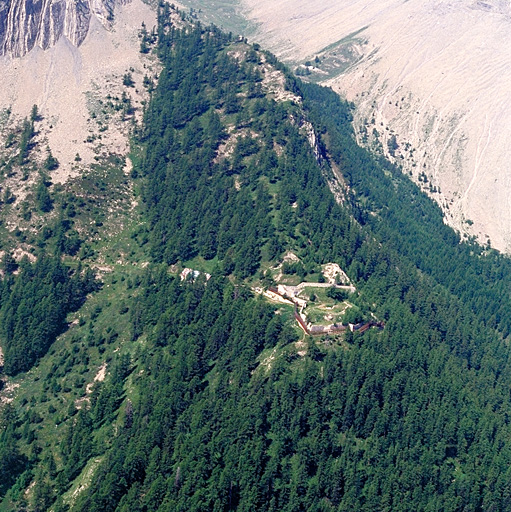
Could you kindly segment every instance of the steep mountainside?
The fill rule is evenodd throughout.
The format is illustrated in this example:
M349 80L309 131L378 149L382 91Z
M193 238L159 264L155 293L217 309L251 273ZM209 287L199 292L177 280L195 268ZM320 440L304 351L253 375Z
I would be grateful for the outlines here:
M243 0L244 14L258 29L251 37L269 48L309 78L329 85L359 106L356 118L360 140L372 145L377 141L389 157L393 159L441 205L448 222L463 233L474 234L485 244L489 238L493 246L504 251L511 251L511 183L508 178L511 100L511 55L508 49L511 43L511 8L508 2L498 0L480 1L456 0L452 1L390 0L375 2L364 0L335 0L294 2L289 0ZM195 1L187 5L212 6L213 2Z
M205 27L166 6L160 6L157 31L142 39L142 49L160 60L162 70L140 125L134 126L130 169L119 156L102 161L63 185L50 184L56 165L50 153L42 164L34 160L33 142L40 120L36 111L9 140L12 155L3 173L37 178L36 188L19 204L6 190L2 197L1 221L0 342L5 357L0 383L0 510L96 512L239 511L410 511L508 510L510 492L511 260L490 249L463 242L443 221L440 209L391 163L357 145L352 125L353 108L331 90L298 81L273 55L213 27ZM20 222L12 233L5 230L6 216L18 208ZM333 327L322 331L303 328L305 322Z
M60 163L54 180L63 182L109 154L125 155L128 149L128 135L131 122L141 118L141 101L147 98L147 91L143 84L144 76L153 81L157 70L151 70L154 60L149 55L140 53L139 33L144 22L149 33L155 25L155 12L140 0L134 0L128 3L108 1L88 2L32 2L28 0L3 3L0 12L0 38L4 55L0 59L0 140L5 141L14 127L30 114L33 104L37 105L40 118L37 136L40 149L48 146ZM121 117L112 104L128 97L132 107L130 115ZM0 144L0 157L5 157L4 144ZM12 184L18 194L24 193ZM130 81L122 80L128 73Z

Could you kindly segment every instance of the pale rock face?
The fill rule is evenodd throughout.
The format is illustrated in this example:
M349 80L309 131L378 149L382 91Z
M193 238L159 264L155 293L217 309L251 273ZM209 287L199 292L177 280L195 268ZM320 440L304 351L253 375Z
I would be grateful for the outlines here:
M0 0L0 54L18 57L25 55L37 46L43 49L47 49L55 45L60 38L64 36L75 46L81 45L88 33L92 16L96 17L104 26L109 26L113 19L114 5L125 3L124 0Z
M37 105L40 117L36 127L37 133L31 158L40 163L48 146L61 165L51 175L53 183L63 183L85 171L89 165L110 154L125 155L129 149L129 135L131 120L122 121L107 105L109 98L119 98L124 94L128 95L135 110L136 120L140 121L143 109L141 101L147 99L147 93L142 84L145 74L156 80L158 64L154 55L141 55L139 33L143 23L151 30L157 25L155 11L141 0L7 0L0 0L0 156L9 132L31 113L32 106ZM31 190L29 180L9 185L20 200ZM123 74L131 72L136 87L123 87Z

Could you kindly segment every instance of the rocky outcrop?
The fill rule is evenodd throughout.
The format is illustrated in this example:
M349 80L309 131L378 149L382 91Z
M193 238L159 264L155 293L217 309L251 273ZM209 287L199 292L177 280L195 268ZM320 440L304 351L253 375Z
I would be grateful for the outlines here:
M0 54L18 57L25 55L36 46L46 49L52 46L62 37L66 37L73 45L78 46L83 42L88 32L92 17L96 18L106 27L113 21L115 4L126 3L130 0L0 0Z

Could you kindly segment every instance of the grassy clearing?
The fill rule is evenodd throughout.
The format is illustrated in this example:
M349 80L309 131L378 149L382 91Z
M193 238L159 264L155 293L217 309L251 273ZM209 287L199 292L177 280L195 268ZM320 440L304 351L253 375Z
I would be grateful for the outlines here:
M296 62L295 64L305 80L317 83L333 78L341 74L359 60L360 56L357 47L366 43L366 41L363 37L359 37L369 26L365 26L337 41L330 44L319 51L310 59L303 62ZM309 65L309 60L312 61L316 56L319 57L319 61L315 60Z
M341 304L331 305L320 304L318 305L309 305L306 310L307 320L316 325L320 325L341 324L343 321L343 315L346 309L350 307L346 302Z
M232 32L236 34L241 34L245 36L250 36L254 34L257 27L251 22L246 19L241 13L240 2L233 0L199 0L195 1L189 0L183 0L181 3L192 10L193 15L208 23L213 23L228 32Z
M370 26L366 25L358 30L353 32L349 34L343 38L335 42L330 44L319 51L318 54L320 54L331 51L337 48L342 45L355 42L361 39L357 37Z
M211 274L218 268L218 258L216 255L213 259L207 260L199 255L195 257L182 263L182 268L190 268L194 270L197 270Z
M71 487L63 496L64 503L71 505L75 502L76 498L89 487L96 471L102 461L102 457L96 457L89 460L79 476L75 480Z

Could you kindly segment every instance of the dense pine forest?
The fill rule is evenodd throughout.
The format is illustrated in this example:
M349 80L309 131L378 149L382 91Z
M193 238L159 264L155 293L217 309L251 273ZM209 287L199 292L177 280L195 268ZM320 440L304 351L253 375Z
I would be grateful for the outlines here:
M60 250L58 229L42 244L35 263L5 259L0 294L0 339L3 350L6 396L0 407L0 510L120 512L183 511L494 511L511 509L511 365L509 342L511 331L511 260L486 247L464 242L443 222L440 209L393 165L357 145L351 124L353 107L328 89L300 82L267 51L213 27L206 27L162 3L155 37L142 39L144 52L155 52L163 67L142 122L135 130L130 181L139 204L118 236L94 245L84 238L81 252ZM277 285L279 279L324 280L320 269L331 262L343 269L357 290L349 297L350 319L375 319L384 328L313 337L299 329L291 307L270 301L257 292ZM96 277L98 254L110 272ZM329 297L342 303L347 297L332 286ZM68 192L62 210L77 202ZM73 209L70 224L81 215Z

